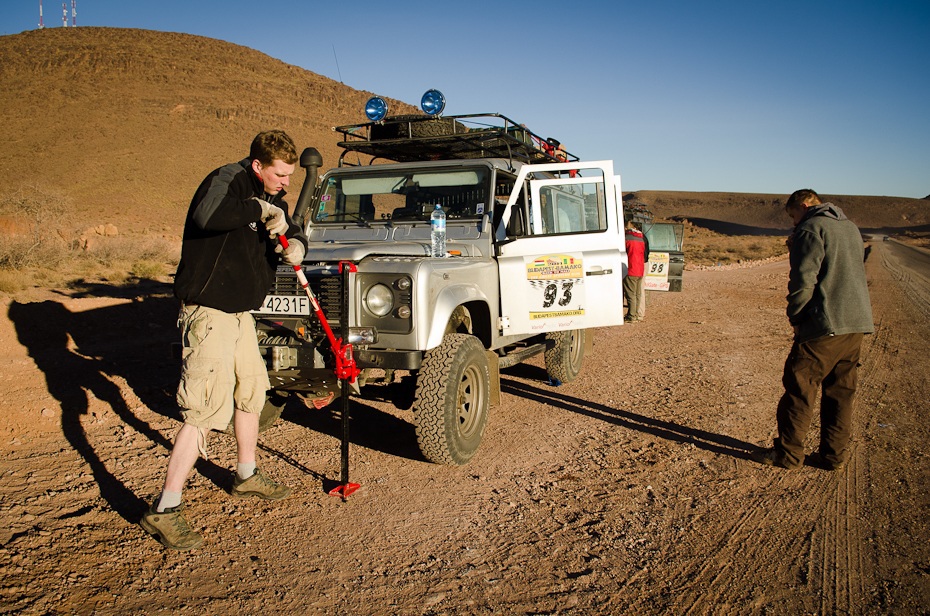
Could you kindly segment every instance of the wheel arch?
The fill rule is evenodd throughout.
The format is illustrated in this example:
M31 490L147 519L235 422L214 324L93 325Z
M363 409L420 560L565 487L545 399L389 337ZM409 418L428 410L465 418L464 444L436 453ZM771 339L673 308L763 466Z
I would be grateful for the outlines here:
M431 349L440 345L448 331L449 322L455 317L455 311L463 306L467 311L471 320L471 326L467 332L477 336L487 349L490 345L491 334L490 321L490 309L488 299L478 287L470 285L459 285L442 289L434 301L430 327L426 340L425 349Z

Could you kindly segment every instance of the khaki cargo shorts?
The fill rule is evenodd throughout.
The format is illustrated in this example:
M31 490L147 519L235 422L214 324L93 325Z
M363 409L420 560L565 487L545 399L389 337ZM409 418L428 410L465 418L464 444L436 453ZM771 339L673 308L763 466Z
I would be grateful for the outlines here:
M270 386L265 363L259 352L254 319L250 312L230 313L198 305L182 305L178 322L182 339L182 370L177 398L185 423L207 430L224 430L229 424L236 409L251 413L260 413L266 400L266 393Z

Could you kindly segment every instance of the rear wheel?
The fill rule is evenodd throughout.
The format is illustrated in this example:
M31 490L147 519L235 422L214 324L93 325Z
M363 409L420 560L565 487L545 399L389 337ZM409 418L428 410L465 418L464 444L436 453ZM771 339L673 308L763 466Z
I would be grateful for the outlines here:
M585 329L572 330L553 332L546 334L545 364L548 375L553 382L566 383L575 379L580 373L584 355L584 343Z
M490 386L490 373L485 349L478 339L468 334L447 334L440 346L426 353L418 375L415 401L416 433L421 453L431 462L450 465L466 464L475 454L480 444L488 417Z

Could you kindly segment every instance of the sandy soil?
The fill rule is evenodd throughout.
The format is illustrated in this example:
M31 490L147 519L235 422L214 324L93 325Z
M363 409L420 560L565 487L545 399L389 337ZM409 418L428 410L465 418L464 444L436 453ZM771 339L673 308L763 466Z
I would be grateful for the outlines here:
M646 323L597 331L596 345L579 380L557 388L548 386L539 360L505 371L501 406L494 408L480 453L464 468L441 467L421 461L416 449L408 383L364 390L367 399L353 399L352 479L363 486L345 502L325 494L324 486L339 475L338 421L331 413L292 408L260 440L263 467L296 489L284 503L233 501L227 494L234 460L231 436L219 435L211 442L215 458L199 464L185 494L192 523L206 534L203 548L184 555L165 550L136 524L159 487L171 440L180 423L172 398L178 371L165 349L173 336L174 307L166 288L134 289L131 294L107 287L6 302L0 335L0 613L46 614L191 613L608 614L817 614L926 613L930 607L930 561L926 402L930 389L928 309L920 277L902 276L889 249L876 241L867 264L878 331L865 343L853 456L846 470L832 473L808 467L792 472L755 465L746 453L775 436L774 410L790 333L782 313L787 264L782 261L744 268L689 272L682 294L651 294Z

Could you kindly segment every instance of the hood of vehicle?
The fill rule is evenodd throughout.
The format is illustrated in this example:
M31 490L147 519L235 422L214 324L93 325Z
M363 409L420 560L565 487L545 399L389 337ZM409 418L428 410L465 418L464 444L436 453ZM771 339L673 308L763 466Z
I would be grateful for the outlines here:
M430 249L429 244L422 242L364 242L360 243L346 242L319 244L313 243L304 260L311 261L329 261L344 260L356 262L371 255L390 255L424 257L429 255Z

